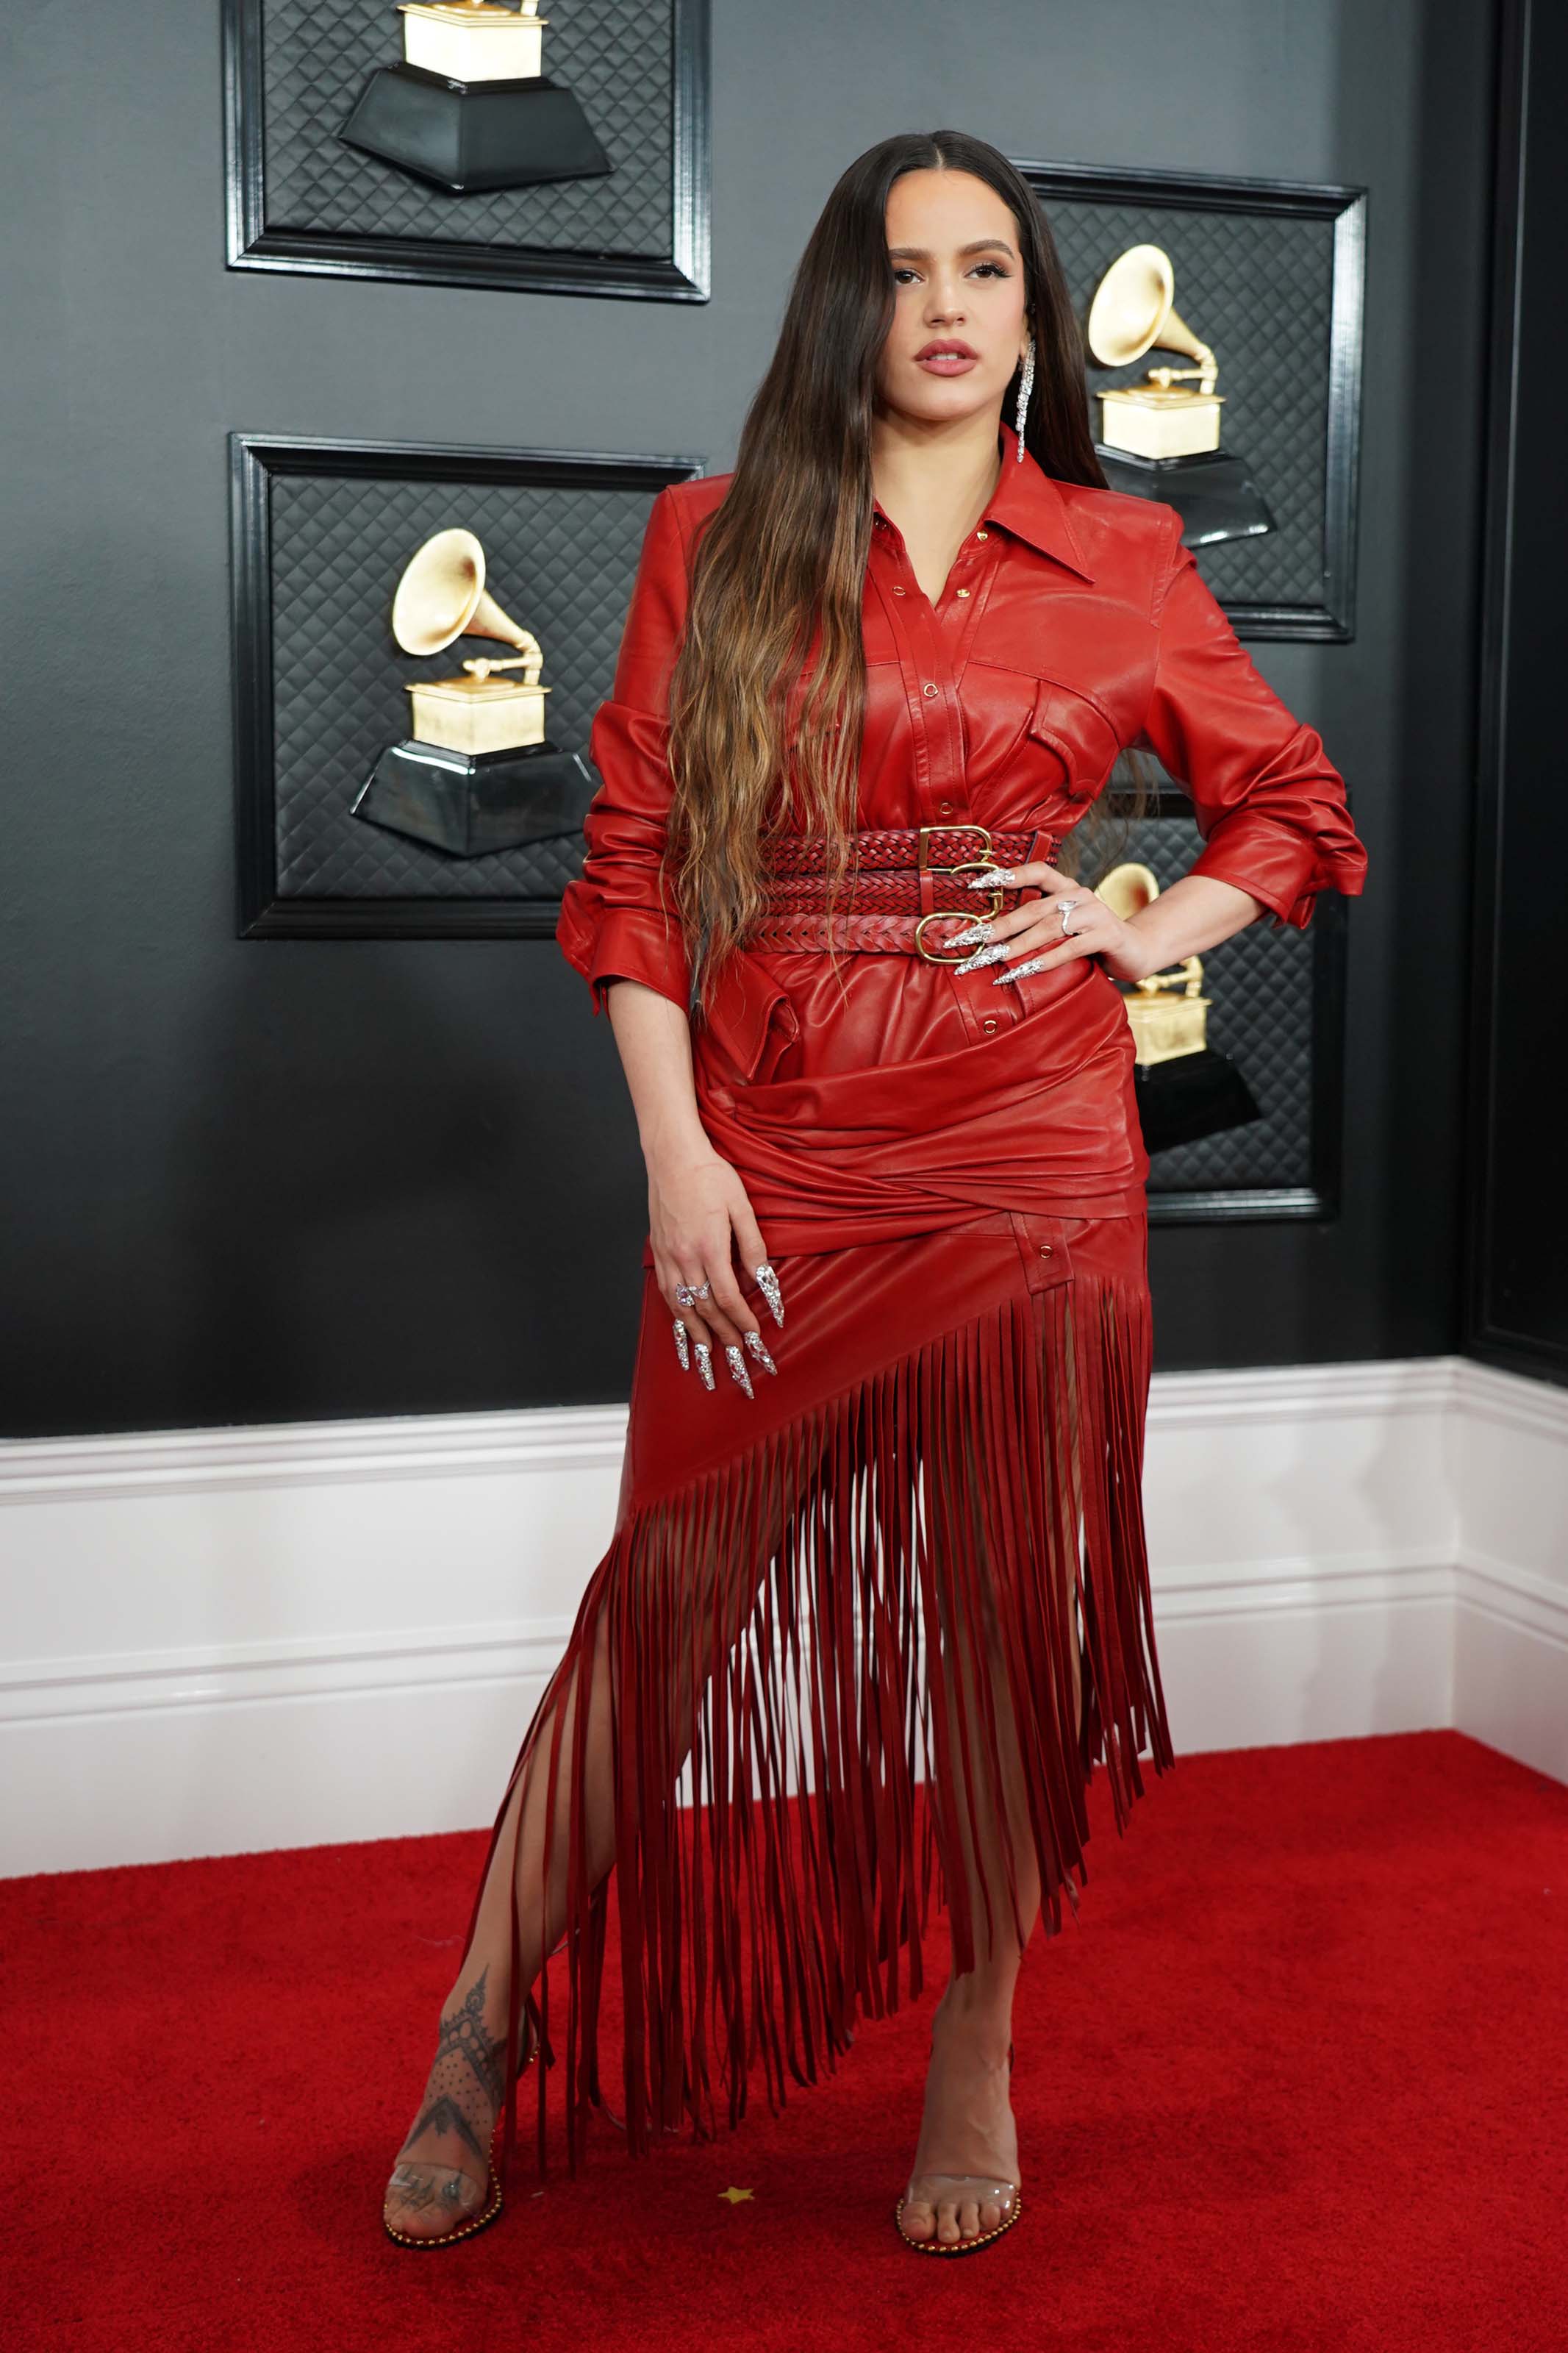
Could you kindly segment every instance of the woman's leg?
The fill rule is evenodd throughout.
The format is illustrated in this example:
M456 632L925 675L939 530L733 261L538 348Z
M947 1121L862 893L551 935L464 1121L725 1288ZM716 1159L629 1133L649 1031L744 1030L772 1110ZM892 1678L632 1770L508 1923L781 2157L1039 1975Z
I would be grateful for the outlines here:
M487 2189L489 2140L508 2087L504 2059L510 1971L510 1905L516 1905L523 1988L529 1989L566 1924L568 1836L580 1662L539 1724L527 1763L511 1789L479 1902L468 1954L440 2014L437 2055L418 2109L387 2189L384 2210L389 2223L409 2235L442 2237L481 2203ZM599 1610L590 1672L583 1802L589 1883L596 1887L615 1862L615 1828L607 1610ZM555 1792L551 1877L541 1902L544 1837L549 1810L549 1762L556 1708L562 1715L562 1766ZM521 1813L515 1879L508 1869Z
M921 2126L900 2225L910 2238L952 2242L999 2227L1006 2212L1005 2202L978 2191L965 2195L932 2175L1019 2182L1018 2154L1008 2087L1013 1997L1023 1949L1038 1917L1041 1890L1024 1770L1008 1689L1005 1660L993 1622L981 1647L960 1637L943 1642L942 1668L950 1722L955 1727L949 1773L952 1814L957 1818L974 1942L974 1968L952 1975L935 2012ZM979 1677L989 1676L1005 1805L999 1809L987 1800ZM978 1772L965 1773L963 1742L956 1734L961 1683L964 1724L977 1750ZM1010 1844L1017 1918L1013 1917L1005 1843ZM970 1834L970 1780L975 1780L975 1831Z
M508 2088L503 2063L510 1974L510 1903L516 1905L522 1990L530 1991L568 1923L568 1873L579 1674L574 1665L530 1731L527 1760L509 1795L477 1907L468 1952L440 2015L437 2053L426 2091L387 2188L385 2219L409 2235L442 2237L481 2202L487 2189L489 2137ZM703 1564L694 1566L681 1594L683 1639L672 1642L669 1683L662 1704L672 1732L671 1780L683 1771L695 1729L700 1646L710 1641L720 1659L739 1636L782 1537L787 1505L783 1489L711 1546ZM595 1599L582 1792L587 1893L597 1887L615 1864L616 1847L614 1721L616 1694L607 1638L615 1596L606 1583ZM541 1898L556 1707L562 1715L549 1883ZM508 1871L521 1809L515 1877ZM527 2048L527 2024L512 2067ZM587 1624L579 1622L579 1640L587 1648Z

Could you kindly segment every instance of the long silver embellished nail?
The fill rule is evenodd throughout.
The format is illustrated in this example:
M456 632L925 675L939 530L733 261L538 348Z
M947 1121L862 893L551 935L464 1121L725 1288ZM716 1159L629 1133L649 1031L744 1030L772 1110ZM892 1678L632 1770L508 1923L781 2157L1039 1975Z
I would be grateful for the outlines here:
M711 1350L709 1345L699 1342L694 1344L699 1373L704 1386L710 1392L715 1388L715 1383L711 1362Z
M777 1368L762 1338L760 1331L749 1330L742 1335L745 1345L755 1359L759 1361L769 1373L776 1376Z
M997 943L983 948L966 961L952 965L952 969L958 974L971 973L992 964L1005 961L1009 952L1006 943Z
M782 1295L777 1276L770 1262L764 1261L753 1271L777 1327L782 1328L784 1324Z
M754 1394L740 1345L728 1343L725 1347L726 1359L733 1378L750 1398Z
M682 1371L689 1369L690 1360L687 1325L682 1319L676 1318L673 1323L673 1332L677 1352Z
M963 932L952 935L944 944L949 947L973 946L985 943L992 938L992 926L989 921L982 919Z
M980 873L971 876L968 887L977 890L1016 887L1016 875L1013 870L998 867L992 867Z
M1047 959L1042 956L1029 959L996 976L992 985L1000 985L1005 982L1016 981L1018 977L1047 968Z

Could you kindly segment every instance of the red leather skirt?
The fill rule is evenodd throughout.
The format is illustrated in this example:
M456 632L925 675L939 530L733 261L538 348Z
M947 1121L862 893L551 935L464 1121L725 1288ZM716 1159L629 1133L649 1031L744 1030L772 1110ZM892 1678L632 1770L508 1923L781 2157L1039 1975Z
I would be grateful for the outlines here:
M749 1271L742 1281L779 1375L752 1365L750 1398L718 1366L712 1393L681 1369L648 1245L617 1522L514 1766L486 1859L516 1870L520 1779L543 1772L566 1839L566 2153L575 2172L589 2110L605 2106L637 2153L683 2120L700 2137L739 2120L754 2069L773 2106L847 2052L857 2019L885 2015L919 1990L932 1895L947 1911L954 1969L973 1967L981 1921L963 1857L983 1815L1005 1820L1002 1747L1011 1738L1022 1761L1047 1934L1086 1881L1086 1794L1094 1765L1106 1766L1119 1831L1142 1787L1142 1753L1162 1772L1173 1759L1154 1642L1140 1488L1151 1355L1143 1152L1132 1088L1132 1042L1118 990L1091 958L995 990L912 954L752 950L735 958L710 1019L693 1032L699 1103L710 1137L743 1176L784 1298L778 1330ZM610 1743L622 2027L614 2098L602 2083L598 2025L610 1883L592 1876L586 1793L590 1734ZM609 1676L563 1738L564 1700L597 1655ZM979 1894L1018 1920L1013 1857L1006 1884ZM537 2068L539 2160L544 2164L547 2069ZM536 1989L547 2038L553 1960ZM515 2101L509 2099L503 2168L515 2146Z

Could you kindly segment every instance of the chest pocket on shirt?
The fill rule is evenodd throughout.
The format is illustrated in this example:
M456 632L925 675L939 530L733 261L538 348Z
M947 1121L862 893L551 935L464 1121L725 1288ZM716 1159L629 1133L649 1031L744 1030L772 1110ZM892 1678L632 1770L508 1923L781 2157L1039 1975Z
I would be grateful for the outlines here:
M1122 746L1115 727L1100 707L1085 696L1049 679L1040 679L1026 730L1030 736L1054 750L1066 768L1065 790L1073 800L1092 800L1105 782Z
M1019 818L1068 792L1071 772L1066 744L1049 733L1037 734L1033 720L1039 707L1040 681L1033 674L972 661L964 675L962 704L966 768L972 788L986 791L999 814L1004 808Z

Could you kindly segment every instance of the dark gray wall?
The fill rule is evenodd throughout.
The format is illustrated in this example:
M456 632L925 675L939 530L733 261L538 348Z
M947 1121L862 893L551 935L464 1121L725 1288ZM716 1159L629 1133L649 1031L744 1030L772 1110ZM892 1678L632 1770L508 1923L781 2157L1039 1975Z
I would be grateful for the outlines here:
M1014 154L1368 184L1372 194L1358 640L1349 647L1261 649L1261 666L1342 765L1372 857L1371 890L1351 919L1344 1212L1334 1224L1161 1230L1152 1245L1160 1360L1166 1367L1425 1353L1454 1345L1458 1056L1473 741L1474 602L1491 44L1488 8L1431 0L1114 0L1068 12L1026 0L858 0L856 7L723 0L714 14L714 298L706 307L499 294L225 272L217 8L142 0L82 20L63 8L5 21L8 458L0 478L6 715L4 1097L6 1431L35 1435L616 1398L628 1377L646 1207L640 1161L610 1032L551 943L243 943L235 938L226 592L225 436L227 430L700 452L722 469L775 331L789 271L831 179L874 138L911 125L972 127Z
M1562 971L1568 820L1562 782L1563 527L1568 484L1559 411L1568 346L1561 294L1562 258L1568 224L1568 153L1557 129L1561 95L1568 78L1568 22L1550 0L1509 0L1496 227L1482 731L1479 801L1472 1084L1468 1107L1471 1176L1467 1347L1511 1369L1568 1382L1568 1240L1558 1203L1560 1151L1546 1141L1562 1113Z

